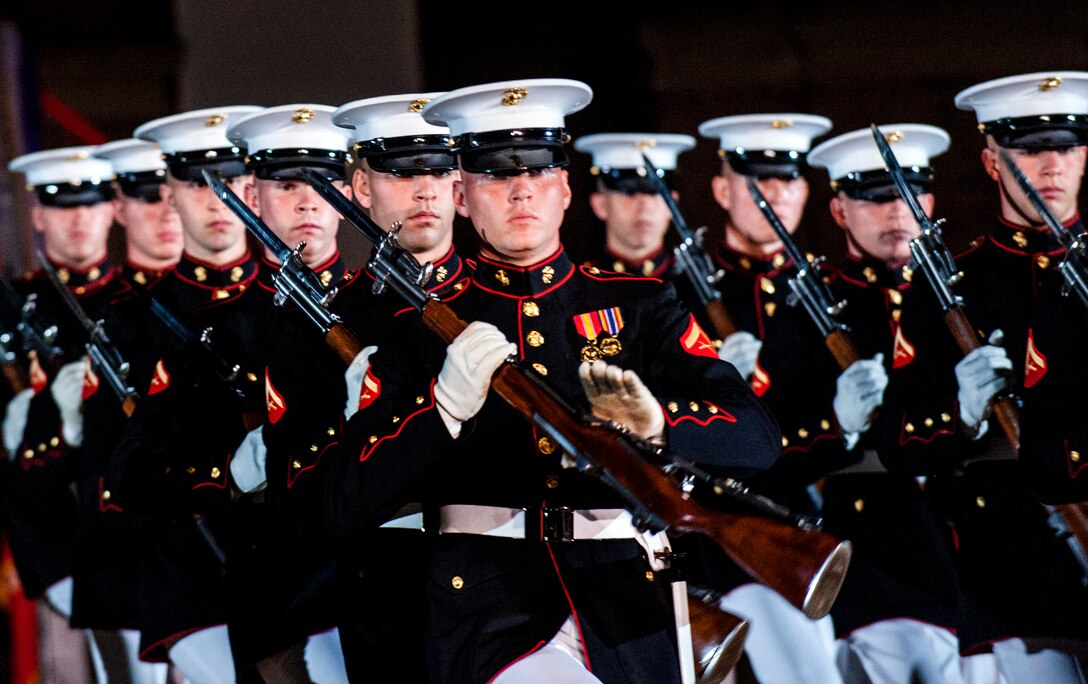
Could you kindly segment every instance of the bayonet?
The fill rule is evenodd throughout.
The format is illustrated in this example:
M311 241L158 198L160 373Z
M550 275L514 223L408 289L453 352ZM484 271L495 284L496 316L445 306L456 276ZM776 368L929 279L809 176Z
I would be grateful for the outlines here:
M810 261L801 251L759 188L755 180L748 177L747 186L753 199L783 245L785 252L794 265L795 273L787 279L791 292L787 300L790 305L800 304L814 323L840 368L844 370L861 358L849 336L849 327L836 319L846 305L845 300L836 302L830 290L824 281L819 269L823 258Z
M647 176L651 184L666 203L672 217L672 223L680 238L680 242L672 251L679 269L684 273L713 325L716 338L719 342L739 329L726 309L720 292L715 286L725 272L715 269L704 247L705 227L692 231L688 226L671 192L647 154L643 150L642 155Z

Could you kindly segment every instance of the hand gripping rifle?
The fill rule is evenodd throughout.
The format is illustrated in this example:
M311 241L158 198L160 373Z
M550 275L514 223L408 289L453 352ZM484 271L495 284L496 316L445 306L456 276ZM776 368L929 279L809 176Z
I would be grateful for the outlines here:
M277 291L273 302L282 308L290 300L317 326L329 347L336 351L346 364L350 364L363 346L338 316L327 309L336 295L337 287L333 285L326 289L317 276L304 262L301 256L306 246L305 241L301 242L292 250L239 198L218 177L208 170L203 170L203 177L216 194L264 247L274 254L281 264L273 278Z
M680 237L680 243L674 248L673 252L677 265L689 280L712 325L715 338L720 342L739 329L725 307L720 292L714 286L723 274L714 269L711 261L704 248L705 227L693 231L689 228L670 191L647 154L643 151L642 155L648 179L665 202L672 216L673 224Z
M1065 284L1062 290L1063 295L1067 296L1071 291L1076 293L1082 303L1088 308L1088 256L1083 235L1074 235L1064 227L1039 195L1037 191L1010 155L1005 149L1000 149L1000 155L1036 211L1066 252L1057 267L1064 278Z
M819 266L825 259L821 257L810 262L800 250L760 190L754 179L748 178L747 183L749 193L782 243L796 270L796 274L788 278L791 293L787 299L788 305L795 306L800 303L824 339L825 344L842 370L846 369L861 357L849 336L849 327L835 319L846 305L846 301L835 302L832 294L819 272Z
M653 532L671 528L681 532L694 532L710 537L750 575L773 589L814 619L827 613L839 590L851 555L851 545L801 523L791 523L765 515L747 515L713 510L694 501L690 494L696 483L708 484L717 495L742 499L766 513L781 513L781 506L751 494L739 482L716 480L691 463L679 460L665 460L662 451L631 435L629 431L588 417L512 358L503 364L492 378L491 387L503 400L558 443L575 461L580 471L596 476L622 496L638 525ZM468 326L452 310L420 285L420 272L403 266L407 261L394 233L387 233L363 213L348 211L349 202L324 176L304 170L305 179L349 221L361 220L357 227L377 247L367 267L375 278L420 312L425 325L448 344Z
M126 416L132 416L140 395L128 383L129 363L125 361L107 334L102 320L92 321L68 287L61 280L55 268L41 252L37 250L37 257L50 281L67 307L73 314L88 335L88 342L84 344L86 351L98 373L120 400L122 409Z

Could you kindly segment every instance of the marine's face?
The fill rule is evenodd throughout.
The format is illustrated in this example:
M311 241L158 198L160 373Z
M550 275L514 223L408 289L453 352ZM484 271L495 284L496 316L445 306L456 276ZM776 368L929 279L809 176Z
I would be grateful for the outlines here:
M129 197L119 193L113 201L116 214L116 220L125 230L126 245L129 259L137 264L155 264L163 262L176 262L180 257L184 245L180 218L177 211L167 201L151 202L138 198Z
M106 257L108 233L114 218L114 209L111 202L104 201L93 204L64 208L34 204L30 214L35 228L42 236L45 252L48 257L59 264L73 268L80 269L97 263Z
M192 181L183 181L168 175L165 197L177 211L181 221L185 242L185 250L196 258L215 263L219 254L236 252L244 253L246 229L240 219L221 201L212 188L203 183ZM224 179L225 184L239 197L246 197L246 186L254 182L251 174Z
M364 167L355 171L353 177L353 189L359 205L369 210L371 218L386 231L397 221L401 224L398 243L413 254L422 254L433 251L445 251L452 242L454 218L456 214L453 186L460 174L456 171L437 172L433 174L399 175L375 171L364 163Z
M738 232L745 241L760 248L766 254L781 248L781 244L772 228L756 204L747 187L748 176L737 173L723 163L723 173L712 180L712 188L715 199L730 214L727 229ZM799 226L809 194L808 182L803 178L772 178L757 179L756 184L781 222L791 235Z
M901 199L885 202L876 202L850 198L841 192L831 199L831 214L847 235L848 254L857 258L868 257L876 259L890 266L909 259L911 255L909 244L911 240L920 235L920 229L905 202ZM919 203L927 215L931 215L934 205L934 196L929 192L917 196Z
M590 205L596 216L605 223L606 244L616 247L621 253L642 255L658 251L662 246L671 221L671 214L663 198L655 193L626 193L615 190L598 190L590 195Z
M264 222L288 247L293 248L303 241L307 243L302 255L307 266L316 266L326 263L337 251L337 235L341 217L306 181L299 179L255 179L253 185L247 187L247 201ZM350 197L350 191L341 181L333 181L335 186Z
M455 205L460 214L471 219L483 243L481 250L485 255L517 265L527 266L538 262L554 253L560 246L559 234L564 215L572 199L567 170L559 168L545 168L532 170L514 175L499 175L462 172L462 179L454 184Z
M1062 222L1072 219L1078 211L1077 200L1083 178L1088 147L1076 146L1059 149L1033 150L1004 148L1031 183L1054 215ZM1020 187L999 153L1000 149L992 139L988 137L987 148L982 151L982 160L987 172L1004 190L1001 194L1002 217L1015 223L1023 224L1025 219L1037 225L1043 222Z

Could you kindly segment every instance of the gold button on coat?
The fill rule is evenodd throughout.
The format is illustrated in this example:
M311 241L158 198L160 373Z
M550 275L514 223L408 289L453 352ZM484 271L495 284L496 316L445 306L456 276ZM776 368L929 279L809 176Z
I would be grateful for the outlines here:
M544 335L538 331L533 330L528 333L526 337L526 340L529 345L533 347L538 347L544 344Z
M459 576L454 576L451 580L451 584L453 588L459 590L464 586L464 580Z

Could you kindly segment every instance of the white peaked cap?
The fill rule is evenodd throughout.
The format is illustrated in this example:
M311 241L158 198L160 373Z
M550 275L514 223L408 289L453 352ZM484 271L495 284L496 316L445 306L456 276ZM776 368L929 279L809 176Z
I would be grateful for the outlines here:
M453 137L468 133L480 133L516 129L563 128L565 116L583 109L591 102L593 93L588 85L579 81L566 79L523 79L485 84L456 89L434 99L423 109L423 118L431 124L448 127Z
M163 159L160 146L155 143L132 138L109 142L99 146L95 149L94 156L109 162L116 174L148 172L166 170L166 165Z
M335 107L319 104L288 104L259 110L236 118L227 126L226 135L230 142L245 149L249 153L266 150L309 148L321 150L347 151L349 135L347 131L333 124L332 117Z
M642 156L644 151L656 168L665 171L676 170L678 155L693 148L696 142L693 136L678 134L627 133L603 133L584 136L574 141L574 149L592 155L594 167L612 169L635 169L643 167L645 163Z
M264 109L258 106L239 105L197 110L172 115L147 122L136 128L133 134L135 138L159 143L164 154L169 154L235 147L226 136L227 127L237 118Z
M808 152L813 139L829 131L833 125L828 118L816 115L793 113L772 113L768 114L750 114L721 117L702 122L697 130L704 137L718 139L720 149L730 151L739 149L748 150L770 150Z
M435 98L445 93L439 92L392 95L358 100L341 105L332 115L333 124L351 131L352 142L356 143L381 138L393 138L429 135L448 135L448 127L427 122L422 116L423 108Z
M832 180L843 178L849 174L885 169L885 165L870 128L865 128L840 135L819 144L808 155L807 160L810 166L826 168ZM950 136L944 129L924 124L904 123L879 125L879 129L889 143L901 168L929 167L931 158L943 153L949 148Z
M1088 72L1078 71L1057 71L1053 72L1038 72L1001 78L980 83L963 90L955 96L955 107L964 110L974 110L979 122L983 123L1002 119L1054 114L1088 114Z
M37 186L66 183L78 185L84 182L92 182L97 183L111 180L114 175L113 168L109 162L95 157L96 146L79 146L46 150L22 155L11 160L8 166L9 171L25 174L27 186Z

